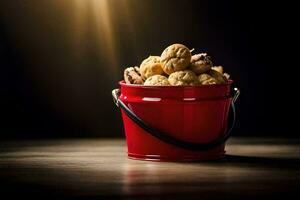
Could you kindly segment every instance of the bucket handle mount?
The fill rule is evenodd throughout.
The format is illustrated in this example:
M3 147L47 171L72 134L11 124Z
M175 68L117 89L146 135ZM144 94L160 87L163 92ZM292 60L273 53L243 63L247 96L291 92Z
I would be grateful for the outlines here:
M240 90L238 88L234 88L235 93L231 101L231 107L233 115L232 116L232 122L230 127L225 134L214 140L206 143L197 143L184 141L173 137L168 134L161 131L149 125L140 118L132 111L128 108L128 107L123 101L119 99L120 91L120 89L116 89L112 90L112 95L114 103L123 110L128 117L132 120L140 127L153 136L158 139L164 142L187 150L196 151L206 151L216 147L225 143L230 136L234 127L236 116L235 107L235 103L240 94Z

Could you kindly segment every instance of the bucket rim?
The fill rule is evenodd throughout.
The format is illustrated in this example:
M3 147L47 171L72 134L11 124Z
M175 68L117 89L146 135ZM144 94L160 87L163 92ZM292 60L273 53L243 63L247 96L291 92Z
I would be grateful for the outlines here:
M150 86L134 84L126 84L124 80L119 81L119 85L123 87L135 88L152 89L158 89L180 88L192 89L193 88L214 88L228 86L232 85L232 84L234 81L230 79L225 83L220 84L204 85L186 86Z

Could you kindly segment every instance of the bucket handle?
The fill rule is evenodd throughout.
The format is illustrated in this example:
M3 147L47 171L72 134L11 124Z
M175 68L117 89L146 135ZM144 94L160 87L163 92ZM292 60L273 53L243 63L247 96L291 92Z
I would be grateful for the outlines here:
M164 142L184 149L194 151L204 151L209 150L218 146L225 143L226 141L231 135L235 122L236 117L235 106L234 102L235 103L240 94L240 90L238 88L234 88L235 93L231 101L231 107L233 115L231 125L227 132L218 138L212 141L205 143L198 143L183 141L173 137L157 129L152 127L145 122L140 118L133 112L131 111L123 101L118 98L120 94L120 89L116 89L112 90L112 94L113 100L117 107L120 107L126 114L130 119L134 121L137 125L156 138Z

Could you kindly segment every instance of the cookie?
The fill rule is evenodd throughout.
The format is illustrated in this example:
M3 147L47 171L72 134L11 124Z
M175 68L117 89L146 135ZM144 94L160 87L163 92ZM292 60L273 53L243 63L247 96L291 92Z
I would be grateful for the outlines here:
M142 78L140 73L140 69L136 66L134 67L130 67L125 69L124 72L124 77L125 83L130 84L143 84L144 82Z
M198 76L199 83L202 85L208 85L217 84L218 82L217 80L210 75L205 73L201 74Z
M169 75L173 73L174 72L184 70L189 66L191 59L191 54L189 49L185 46L181 44L173 44L168 47L162 52L161 57L162 67L164 72Z
M183 86L187 86L198 85L198 83L199 85L198 78L195 73L189 70L186 70L182 71L178 71L171 74L168 79L170 84L174 86L179 86L179 85Z
M152 76L146 79L145 83L144 84L144 85L149 86L169 86L170 84L167 77L160 75L155 75L153 76Z
M230 74L226 73L223 73L223 77L227 78L225 79L228 80L230 79Z
M144 59L140 66L140 72L143 79L145 80L150 77L154 75L162 75L163 73L162 64L161 66L160 57L158 56L149 56L148 58Z
M215 66L211 68L211 69L216 71L220 73L220 74L218 74L217 73L217 77L221 76L219 75L222 74L223 80L222 78L219 78L220 79L220 83L221 81L222 83L224 78L225 83L226 82L230 79L230 75L228 73L224 73L223 68L222 66Z
M213 64L212 63L211 58L206 54L208 53L202 53L194 55L191 57L191 61L190 68L191 70L198 75L202 73L204 73L208 72L211 68Z
M219 73L219 72L214 70L210 70L209 72L209 76L210 75L214 78L216 79L218 84L222 84L227 82L226 78L222 75L224 74Z
M221 66L215 66L211 68L211 69L216 71L222 74L223 74L223 67Z

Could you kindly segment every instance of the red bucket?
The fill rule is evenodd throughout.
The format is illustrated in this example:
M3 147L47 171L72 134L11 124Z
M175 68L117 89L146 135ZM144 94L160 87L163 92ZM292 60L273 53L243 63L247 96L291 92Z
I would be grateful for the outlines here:
M230 128L227 128L228 114L231 105L233 112L233 119L235 119L234 103L239 94L239 90L235 88L236 94L232 98L231 91L232 80L225 84L198 86L149 86L125 84L124 81L119 82L122 90L116 89L112 92L115 103L121 108L125 132L129 158L144 160L175 161L198 160L216 159L224 156L225 141L229 138L234 122Z

